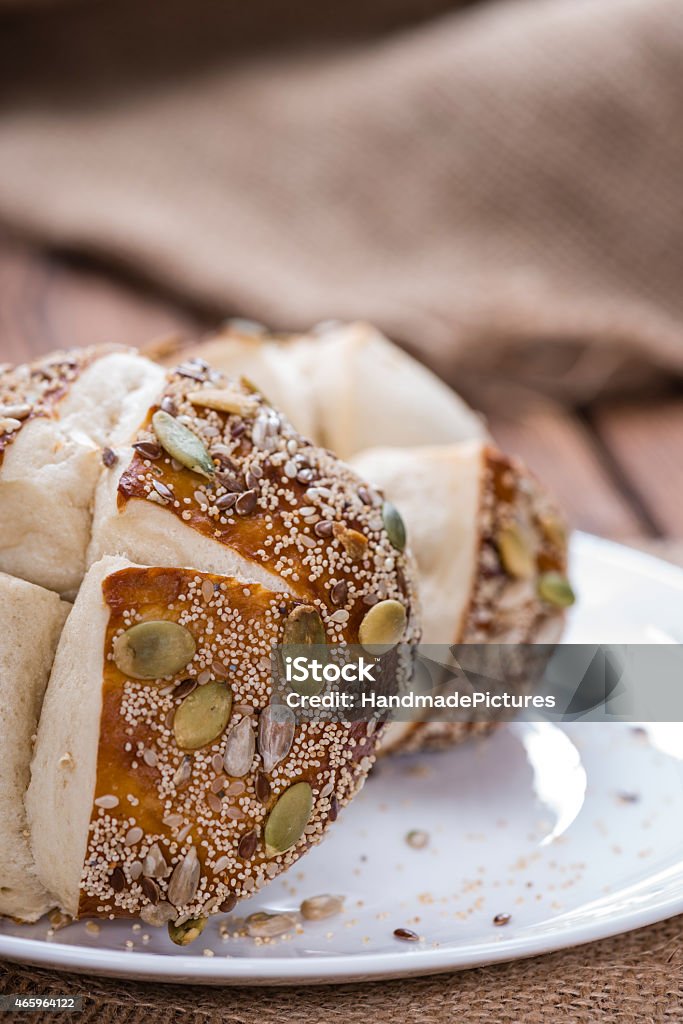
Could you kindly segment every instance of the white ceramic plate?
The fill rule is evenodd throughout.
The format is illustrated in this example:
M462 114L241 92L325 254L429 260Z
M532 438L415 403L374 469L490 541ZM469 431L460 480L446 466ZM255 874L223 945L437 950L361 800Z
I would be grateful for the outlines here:
M103 924L98 935L78 923L49 935L45 922L32 926L0 924L0 956L69 970L176 982L278 984L347 981L446 971L537 954L639 927L683 912L683 723L637 730L621 723L515 724L473 747L384 763L324 843L290 872L240 908L240 912L296 910L303 898L331 891L345 896L345 912L264 944L236 934L232 916L221 919L229 934L222 936L215 920L193 946L179 950L162 931L119 922ZM577 536L573 548L573 575L579 596L566 639L575 642L682 642L683 572L639 553L587 536ZM430 835L426 849L408 846L404 836L416 828ZM392 932L405 927L420 935L419 942L399 941ZM510 913L509 924L496 927L493 917Z

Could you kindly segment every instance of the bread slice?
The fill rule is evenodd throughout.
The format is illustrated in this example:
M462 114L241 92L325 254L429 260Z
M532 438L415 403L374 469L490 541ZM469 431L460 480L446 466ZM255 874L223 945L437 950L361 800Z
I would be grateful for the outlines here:
M95 564L85 578L60 641L42 713L26 803L37 871L62 910L72 916L141 917L151 925L175 921L176 926L231 906L288 867L321 838L372 767L376 738L370 724L315 721L298 725L291 711L279 720L271 705L271 652L294 613L306 606L297 598L261 586L191 569L138 566L110 557ZM133 639L140 623L152 624L152 644Z
M528 644L557 642L561 633L566 601L571 601L571 591L563 584L567 567L567 532L565 523L551 497L519 460L507 458L491 445L474 441L458 445L403 449L372 449L353 458L352 466L381 489L398 508L407 525L416 562L423 621L422 644L446 647L456 643ZM381 750L416 749L457 741L480 729L480 723L393 722L384 733Z
M56 354L36 363L19 366L0 375L0 557L0 569L72 598L85 571L85 556L90 534L93 496L102 465L102 448L115 441L119 430L129 433L147 406L149 387L157 391L164 373L156 365L128 351L88 350Z
M286 414L300 431L345 460L369 447L390 446L402 447L444 444L488 437L484 422L456 393L428 369L382 335L377 329L363 322L324 325L308 334L281 336L246 328L238 320L221 334L189 349L188 356L198 356L232 376L246 375ZM176 361L176 351L168 356Z
M417 638L417 612L410 553L403 543L395 545L383 520L381 497L332 453L308 441L264 397L247 384L224 377L201 361L185 364L170 372L165 388L156 397L128 444L117 448L118 463L104 472L97 491L89 562L108 554L119 554L141 564L185 566L256 581L275 590L287 590L310 600L318 609L331 641L357 642L360 625L371 604L381 600L396 600L405 607L405 643ZM169 430L180 439L180 450L163 435Z
M69 608L57 595L27 582L0 573L0 860L2 864L2 880L0 886L0 914L27 921L34 921L54 905L36 873L28 838L24 799L29 780L31 753L45 688L60 632Z

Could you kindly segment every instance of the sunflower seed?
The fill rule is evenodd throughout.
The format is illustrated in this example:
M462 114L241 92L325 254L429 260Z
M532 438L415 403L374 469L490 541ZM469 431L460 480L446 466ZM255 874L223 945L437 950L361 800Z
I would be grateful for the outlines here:
M300 904L300 911L305 920L322 920L335 915L343 911L344 905L344 899L340 896L324 894L306 899Z
M174 501L174 494L172 490L160 480L152 480L152 486L156 494L161 498L167 501Z
M144 905L140 911L140 917L142 921L152 927L160 927L171 921L176 916L176 910L168 901L162 901L155 905L151 903Z
M259 405L254 399L244 395L237 391L228 389L203 389L189 395L189 402L195 406L237 415L247 418L253 417L258 413Z
M177 709L174 717L173 728L176 741L180 748L186 750L195 750L207 745L221 735L229 721L232 705L232 691L225 683L216 681L199 687L183 700Z
M267 818L264 834L267 856L272 857L285 852L299 841L311 817L313 806L312 789L306 781L294 784L281 794Z
M111 873L109 877L109 883L114 893L120 893L126 888L126 879L123 870L120 866L117 866Z
M174 417L159 409L152 418L152 426L159 442L166 452L188 469L210 479L215 475L215 467L207 449L199 437L182 424Z
M143 861L143 876L150 878L164 878L167 876L169 869L163 854L158 844L154 843L150 848Z
M185 755L175 773L173 779L174 786L178 789L182 789L189 783L192 773L192 759L190 755Z
M136 679L157 679L172 675L184 668L195 654L196 646L193 636L185 627L176 622L168 620L155 620L136 624L114 640L113 653L115 664L123 674Z
M175 907L181 907L191 902L195 895L199 884L201 868L195 847L191 846L184 858L176 865L171 876L168 888L168 899Z
M262 911L249 915L245 922L248 934L252 937L263 938L273 938L284 934L297 927L295 918L287 914L269 914Z
M294 739L295 727L295 716L292 710L285 705L277 704L271 704L262 710L259 717L258 734L258 749L263 761L263 766L266 773L270 773L277 764L289 753Z
M227 736L223 762L226 773L233 777L241 777L247 774L252 764L255 752L255 733L249 718L244 718L231 729Z

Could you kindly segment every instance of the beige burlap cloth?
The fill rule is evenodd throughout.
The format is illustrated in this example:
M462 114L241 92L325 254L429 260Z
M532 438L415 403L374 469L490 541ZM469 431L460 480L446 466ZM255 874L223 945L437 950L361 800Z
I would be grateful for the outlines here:
M490 369L582 400L607 387L680 372L683 362L683 4L673 0L516 0L463 6L446 0L320 0L253 0L245 5L212 0L125 0L34 5L15 1L0 12L0 221L36 238L125 264L218 313L250 315L286 329L333 317L370 319L417 351L449 377Z
M156 985L64 975L0 962L0 991L5 993L85 995L83 1015L49 1016L52 1021L130 1024L169 1024L210 1021L246 1024L385 1024L579 1024L679 1024L683 1019L683 918L679 917L658 925L597 943L538 958L433 977L358 985L284 988L207 988Z

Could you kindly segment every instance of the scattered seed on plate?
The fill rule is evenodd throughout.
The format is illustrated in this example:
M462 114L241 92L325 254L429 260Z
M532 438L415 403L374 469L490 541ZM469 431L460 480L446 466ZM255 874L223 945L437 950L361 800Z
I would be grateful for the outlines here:
M400 927L395 929L393 933L394 937L400 940L411 942L419 941L419 935L410 929Z
M408 845L414 849L423 849L429 844L429 836L427 832L420 830L411 830L405 835L405 840Z
M507 913L499 913L494 916L493 921L494 926L502 926L506 925L510 922L511 918L511 914Z

